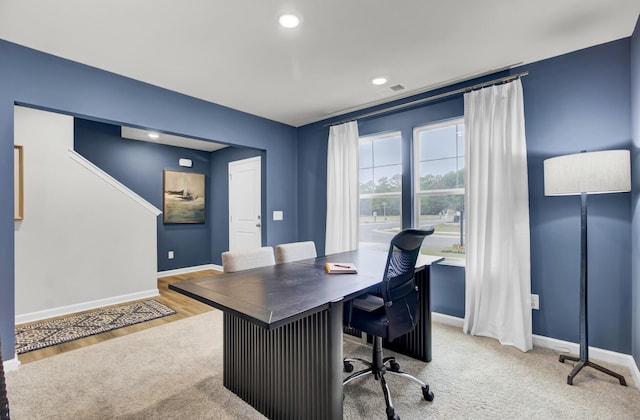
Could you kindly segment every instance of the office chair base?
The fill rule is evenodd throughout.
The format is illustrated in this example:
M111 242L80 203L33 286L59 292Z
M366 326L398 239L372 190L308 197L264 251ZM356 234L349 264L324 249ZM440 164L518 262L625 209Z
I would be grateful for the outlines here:
M581 371L583 367L588 366L614 377L619 381L621 386L627 386L624 376L621 375L588 360L582 360L578 357L566 355L560 355L559 360L562 364L566 360L574 361L578 363L567 377L567 384L573 385L573 381L576 375Z
M385 374L392 374L412 381L421 386L423 396L426 401L433 401L435 395L430 390L429 386L415 377L400 370L400 366L394 357L381 358L381 338L374 336L374 341L372 362L358 358L344 358L343 363L345 372L353 372L353 362L358 362L364 364L366 368L350 375L343 380L343 386L361 377L372 374L376 380L380 380L381 387L385 398L386 406L386 412L388 420L400 420L400 418L395 412L385 377Z

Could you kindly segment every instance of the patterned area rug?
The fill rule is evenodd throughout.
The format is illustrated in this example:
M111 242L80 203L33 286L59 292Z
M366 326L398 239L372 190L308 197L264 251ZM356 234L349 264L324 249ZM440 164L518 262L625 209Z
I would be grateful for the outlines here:
M125 305L98 310L86 313L26 326L16 326L16 352L20 354L112 330L174 314L176 311L154 300L146 300Z

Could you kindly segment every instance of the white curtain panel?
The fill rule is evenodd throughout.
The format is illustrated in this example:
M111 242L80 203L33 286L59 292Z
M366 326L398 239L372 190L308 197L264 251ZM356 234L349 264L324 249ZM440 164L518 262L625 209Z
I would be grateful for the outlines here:
M357 121L330 127L328 143L327 172L327 210L325 255L356 249L358 244L359 169L358 161L359 139Z
M466 188L465 197L467 247L466 252L466 291L464 331L469 334L497 338L503 345L512 345L523 351L532 349L530 281L530 245L527 168L524 113L522 86L519 79L509 83L490 87L464 94Z

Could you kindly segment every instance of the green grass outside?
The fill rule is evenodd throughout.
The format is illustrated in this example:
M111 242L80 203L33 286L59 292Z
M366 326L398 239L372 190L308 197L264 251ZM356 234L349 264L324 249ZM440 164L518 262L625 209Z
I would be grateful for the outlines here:
M421 253L423 254L435 256L440 256L450 258L464 259L465 258L465 254L455 253L445 252L440 249L436 248L422 248Z

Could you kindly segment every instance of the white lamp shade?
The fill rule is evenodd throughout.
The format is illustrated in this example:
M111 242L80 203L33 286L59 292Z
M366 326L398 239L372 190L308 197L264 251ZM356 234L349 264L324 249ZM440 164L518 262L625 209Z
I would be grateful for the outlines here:
M546 196L569 195L579 195L583 192L590 194L612 193L619 192L627 192L631 190L630 160L630 152L626 150L609 150L611 151L587 152L549 158L544 161L544 183Z

